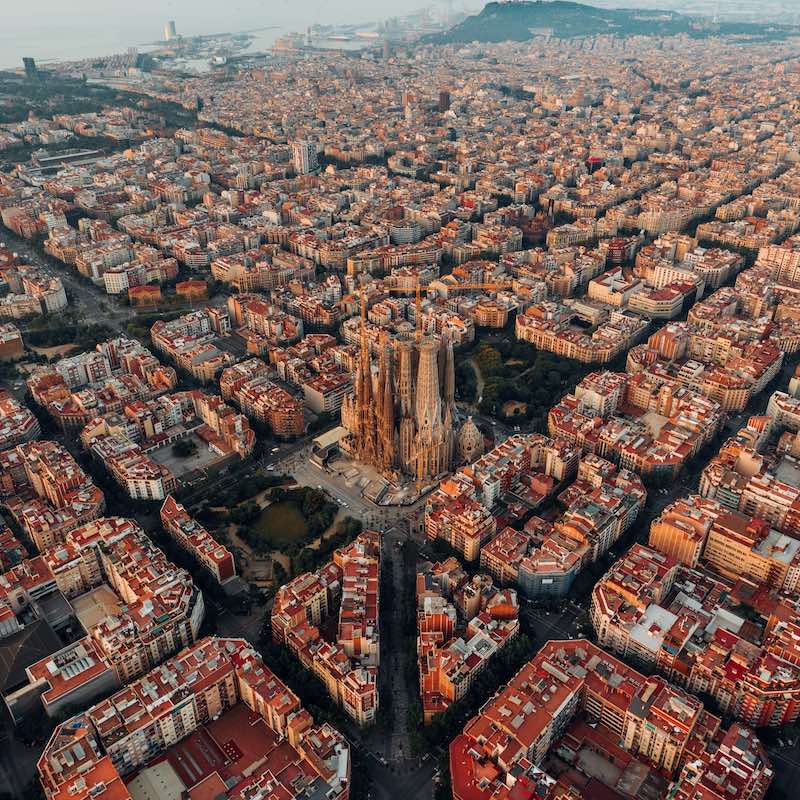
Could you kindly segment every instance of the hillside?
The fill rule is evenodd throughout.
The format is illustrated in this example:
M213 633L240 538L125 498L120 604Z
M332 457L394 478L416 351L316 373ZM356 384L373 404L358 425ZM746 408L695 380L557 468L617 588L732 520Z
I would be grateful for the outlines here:
M603 9L564 0L545 2L489 2L480 13L469 17L445 33L425 37L422 42L443 44L448 43L522 41L530 39L535 33L552 31L552 35L561 38L568 38L606 34L621 36L648 35L664 36L686 33L693 36L703 36L713 34L742 34L760 38L772 38L785 35L789 29L745 24L724 24L712 27L708 23L670 11L623 9Z

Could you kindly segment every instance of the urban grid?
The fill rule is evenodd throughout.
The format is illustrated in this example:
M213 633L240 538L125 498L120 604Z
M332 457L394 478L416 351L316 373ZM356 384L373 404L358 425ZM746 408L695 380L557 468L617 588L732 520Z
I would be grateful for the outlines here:
M367 24L355 19L275 34L266 48L254 48L255 32L184 36L190 20L155 21L154 43L111 55L55 62L34 53L0 81L0 799L71 800L793 800L800 784L800 19L743 2L697 4L699 14L509 0L467 13L449 3Z

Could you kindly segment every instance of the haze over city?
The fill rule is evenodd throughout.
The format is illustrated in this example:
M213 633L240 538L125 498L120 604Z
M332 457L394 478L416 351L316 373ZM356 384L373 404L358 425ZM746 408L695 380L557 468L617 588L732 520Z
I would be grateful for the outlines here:
M782 0L637 0L474 2L143 1L133 5L47 1L4 9L0 43L0 800L796 800L800 765L800 9Z
M477 13L484 4L481 0L443 0L431 3L427 0L343 0L333 3L326 0L238 0L233 4L222 5L188 0L171 0L167 3L145 0L133 6L96 0L75 0L68 4L55 0L41 0L33 17L23 5L11 4L3 10L3 25L0 31L0 66L10 67L19 63L22 57L31 55L42 60L76 58L90 50L92 55L105 55L119 49L142 45L158 39L164 19L175 19L184 35L198 35L266 27L273 28L272 36L291 31L303 31L307 25L370 22L423 9L430 9L434 14L443 16L454 13ZM660 8L692 13L761 19L779 19L783 16L796 17L800 10L792 0L724 0L598 0L595 5L606 8Z
M273 26L278 33L305 29L308 25L371 21L416 10L431 5L421 0L344 0L333 3L323 0L238 0L231 4L215 4L185 0L171 0L165 3L157 0L144 0L133 5L103 2L99 0L74 0L68 4L55 0L43 0L37 7L37 13L33 18L26 9L14 3L3 9L3 24L0 30L0 65L7 67L18 64L23 56L34 55L44 60L78 57L82 54L105 55L118 50L159 40L166 19L175 19L184 35L199 35Z

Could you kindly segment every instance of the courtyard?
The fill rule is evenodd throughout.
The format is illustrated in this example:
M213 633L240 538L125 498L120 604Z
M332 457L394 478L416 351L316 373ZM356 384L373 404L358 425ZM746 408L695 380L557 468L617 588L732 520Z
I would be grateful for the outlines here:
M213 450L197 434L191 433L180 441L192 441L197 447L191 455L184 457L178 455L173 452L173 443L147 452L148 456L158 463L167 467L180 482L190 482L198 477L209 468L216 467L226 462L231 456L223 456Z

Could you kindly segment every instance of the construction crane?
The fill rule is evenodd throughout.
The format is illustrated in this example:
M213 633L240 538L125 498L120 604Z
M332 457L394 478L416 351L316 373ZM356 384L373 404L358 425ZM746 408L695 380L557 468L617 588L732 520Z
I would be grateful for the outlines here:
M382 287L381 291L391 294L415 294L415 316L416 340L418 345L422 335L421 324L421 301L423 291L431 288L434 284L423 285L418 283L411 287ZM463 290L479 290L496 291L513 287L513 281L498 281L489 283L445 284L446 289L456 291ZM363 283L359 289L361 310L361 326L363 334L366 321L366 292Z

